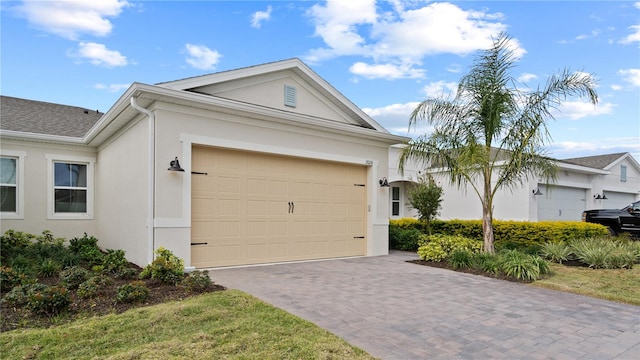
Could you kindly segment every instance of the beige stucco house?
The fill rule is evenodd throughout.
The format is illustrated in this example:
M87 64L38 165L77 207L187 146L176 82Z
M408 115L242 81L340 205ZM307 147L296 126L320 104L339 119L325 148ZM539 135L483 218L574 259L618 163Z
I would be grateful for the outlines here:
M130 260L142 266L152 261L154 250L163 246L185 260L186 268L203 268L353 256L379 255L388 253L389 188L378 185L381 178L389 177L389 148L408 139L391 134L297 58L154 85L134 83L105 114L75 107L2 96L0 143L2 193L1 232L11 229L36 233L50 229L56 236L75 237L87 233L97 237L102 248L123 248Z
M555 220L568 221L580 221L582 210L610 208L619 209L640 199L640 166L630 153L616 153L603 155L557 160L558 176L555 182L548 184L542 179L534 177L528 178L521 187L497 192L494 201L494 218L504 220L535 221ZM439 219L480 219L482 215L481 202L470 186L459 188L450 184L448 179L441 169L427 169L413 161L406 164L404 173L398 172L398 160L403 146L399 145L390 147L389 175L391 203L389 210L392 219L418 216L408 203L406 189L417 179L421 172L429 172L443 189L443 199Z

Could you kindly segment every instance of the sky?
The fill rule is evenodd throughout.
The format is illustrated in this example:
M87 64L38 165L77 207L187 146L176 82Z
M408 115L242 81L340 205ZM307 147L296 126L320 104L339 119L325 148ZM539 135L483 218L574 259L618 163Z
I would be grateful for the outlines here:
M546 147L547 154L559 159L623 152L629 152L640 162L640 1L423 1L419 0L247 1L184 1L66 0L14 1L0 0L0 91L2 95L83 107L106 112L133 82L153 84L298 57L335 88L392 133L412 137L430 132L426 123L408 130L409 114L425 98L447 96L469 70L482 50L487 49L502 31L509 36L517 61L512 71L518 90L531 91L544 87L549 77L565 70L590 74L596 82L599 101L595 107L585 99L569 98L556 109L548 124L551 138Z

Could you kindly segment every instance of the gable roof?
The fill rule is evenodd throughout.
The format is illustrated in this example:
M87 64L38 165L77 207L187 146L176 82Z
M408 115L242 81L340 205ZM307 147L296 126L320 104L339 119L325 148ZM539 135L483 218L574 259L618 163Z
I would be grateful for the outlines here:
M605 170L612 164L616 162L630 153L614 153L612 154L607 154L592 156L572 158L559 160L559 161L571 164Z
M27 133L54 135L58 136L82 138L98 121L102 117L103 113L76 106L72 106L5 96L0 95L0 112L1 116L0 127L1 130L13 131Z
M209 74L156 84L158 86L179 90L199 93L199 89L206 86L244 79L281 71L290 70L302 78L315 90L323 96L328 99L337 107L349 115L351 119L355 120L359 126L387 133L388 131L365 113L357 106L304 63L297 58L288 59Z

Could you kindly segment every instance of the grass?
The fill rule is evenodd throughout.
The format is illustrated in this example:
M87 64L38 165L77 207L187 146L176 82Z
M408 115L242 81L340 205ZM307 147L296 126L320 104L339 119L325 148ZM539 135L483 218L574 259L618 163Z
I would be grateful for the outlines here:
M130 310L124 313L83 319L67 324L44 329L15 330L0 334L0 352L5 359L81 359L98 358L121 359L242 359L373 359L368 354L309 322L274 307L240 291L226 290L194 297L181 301Z
M592 297L640 306L640 266L638 265L631 269L592 269L584 267L565 266L551 262L551 269L552 275L547 278L535 281L530 285L584 295Z

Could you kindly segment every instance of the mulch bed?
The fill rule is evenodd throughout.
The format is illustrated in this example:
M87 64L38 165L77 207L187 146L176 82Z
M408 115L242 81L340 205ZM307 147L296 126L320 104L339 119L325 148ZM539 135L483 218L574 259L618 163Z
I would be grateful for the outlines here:
M113 284L103 287L98 295L87 299L77 296L76 291L71 291L71 303L67 312L53 316L39 316L24 308L11 307L3 301L0 306L0 332L23 328L42 328L69 322L81 318L104 315L114 313L118 314L133 308L149 306L172 301L179 301L201 294L225 290L225 287L214 283L211 287L201 292L191 292L185 286L165 284L153 279L143 280L149 290L149 296L144 302L120 303L115 302L118 286L135 281L131 279L114 279ZM40 282L49 285L56 285L59 281L58 277L40 279Z

